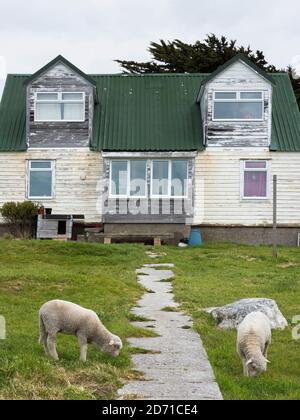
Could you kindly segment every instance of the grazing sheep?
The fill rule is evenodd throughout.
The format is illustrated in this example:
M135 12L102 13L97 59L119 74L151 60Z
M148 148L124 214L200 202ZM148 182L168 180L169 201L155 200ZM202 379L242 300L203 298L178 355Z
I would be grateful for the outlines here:
M270 322L267 316L261 312L252 312L246 316L238 328L237 343L237 350L243 364L244 375L248 377L254 377L267 370L267 363L271 363L267 359L267 352L268 348L271 343L272 336Z
M113 357L117 357L122 349L122 342L120 338L110 333L104 326L95 312L91 311L73 303L59 300L54 300L46 303L42 306L39 312L40 332L40 337L39 342L44 348L46 354L55 360L58 360L58 355L56 349L56 337L57 333L62 333L76 335L80 348L80 360L86 362L87 350L88 344L93 343Z

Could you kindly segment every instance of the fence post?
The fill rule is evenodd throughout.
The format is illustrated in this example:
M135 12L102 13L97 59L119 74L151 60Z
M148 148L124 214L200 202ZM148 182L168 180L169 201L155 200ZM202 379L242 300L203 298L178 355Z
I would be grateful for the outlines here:
M277 175L274 175L273 178L273 257L276 258L277 258L278 254L277 249Z

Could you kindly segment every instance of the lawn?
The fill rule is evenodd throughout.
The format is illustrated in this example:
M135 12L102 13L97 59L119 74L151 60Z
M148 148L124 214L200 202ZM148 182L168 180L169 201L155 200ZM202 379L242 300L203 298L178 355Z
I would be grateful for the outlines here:
M115 397L117 388L125 381L138 376L132 369L129 350L126 344L126 337L146 335L151 332L134 328L130 324L130 309L136 302L143 292L136 282L135 269L151 260L145 254L146 248L142 245L117 245L107 246L92 244L26 241L0 241L0 314L7 318L7 340L0 341L0 399L39 399L106 399ZM292 340L291 329L275 332L269 355L271 362L267 373L256 379L243 378L240 361L235 350L236 332L220 331L202 308L226 304L238 299L249 297L267 297L275 299L283 313L290 323L294 315L300 314L300 253L298 249L280 248L278 261L271 257L271 248L222 244L212 244L197 249L166 247L161 249L167 255L154 262L173 262L175 275L173 282L176 299L193 318L195 328L201 335L225 399L300 399L300 342ZM58 342L59 362L48 361L38 343L38 309L44 302L54 298L70 300L95 310L109 329L120 336L125 342L125 347L119 358L113 359L90 346L87 365L80 363L77 343L74 337L60 336Z
M192 315L196 330L200 333L214 370L217 379L225 399L255 399L259 400L276 399L300 399L300 342L292 339L292 329L291 322L293 317L300 314L300 251L295 248L280 248L278 261L272 258L272 251L270 247L241 246L225 244L215 244L195 249L169 249L165 261L171 261L176 264L175 271L174 288L177 301L181 303L184 310ZM267 373L256 379L243 378L242 373L242 366L235 349L236 331L222 331L216 328L215 324L209 315L203 312L202 308L224 305L239 299L249 297L265 297L275 299L291 327L283 331L274 331L273 342L269 354L270 363Z
M108 399L114 397L117 389L127 379L136 375L132 370L129 350L126 345L119 358L113 359L90 345L86 366L79 362L79 351L76 338L68 336L58 336L58 352L61 360L57 363L47 359L38 343L38 310L44 302L56 298L72 301L96 311L106 326L114 333L120 335L123 340L130 335L146 335L145 331L132 328L130 324L130 309L143 292L136 282L135 270L140 263L149 262L142 246L116 246L107 247L90 244L26 241L0 241L0 315L5 316L7 325L7 340L0 340L0 399Z

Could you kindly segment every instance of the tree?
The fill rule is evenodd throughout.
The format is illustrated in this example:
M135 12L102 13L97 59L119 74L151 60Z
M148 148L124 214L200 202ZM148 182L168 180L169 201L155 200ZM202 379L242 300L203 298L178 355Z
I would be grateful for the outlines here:
M248 57L251 61L263 70L270 73L279 71L275 66L268 63L262 51L258 50L254 52L250 47L237 46L237 40L229 40L224 36L218 37L214 34L210 34L202 41L198 41L194 44L190 44L177 40L165 42L163 39L158 43L152 42L148 50L152 56L152 60L147 62L139 62L123 60L116 60L121 66L125 73L141 74L152 73L210 73L214 71L237 54L241 53ZM293 73L293 69L288 70L300 107L300 79L292 78Z
M290 66L288 66L287 71L290 77L291 81L295 94L299 107L300 109L300 76L298 75L297 74L294 68Z

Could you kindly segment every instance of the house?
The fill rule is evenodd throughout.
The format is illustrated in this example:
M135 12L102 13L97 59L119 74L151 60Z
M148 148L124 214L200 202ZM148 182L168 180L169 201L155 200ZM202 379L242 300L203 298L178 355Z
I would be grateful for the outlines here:
M300 114L288 75L284 73L267 74L240 54L211 74L105 75L97 74L87 75L60 55L33 75L8 74L0 108L0 202L31 200L53 210L52 214L83 215L85 223L90 225L103 223L105 234L152 235L156 233L187 236L191 226L200 226L205 240L229 240L253 243L267 243L271 241L273 209L272 196L272 174L278 175L278 207L279 241L284 244L296 245L300 226Z

